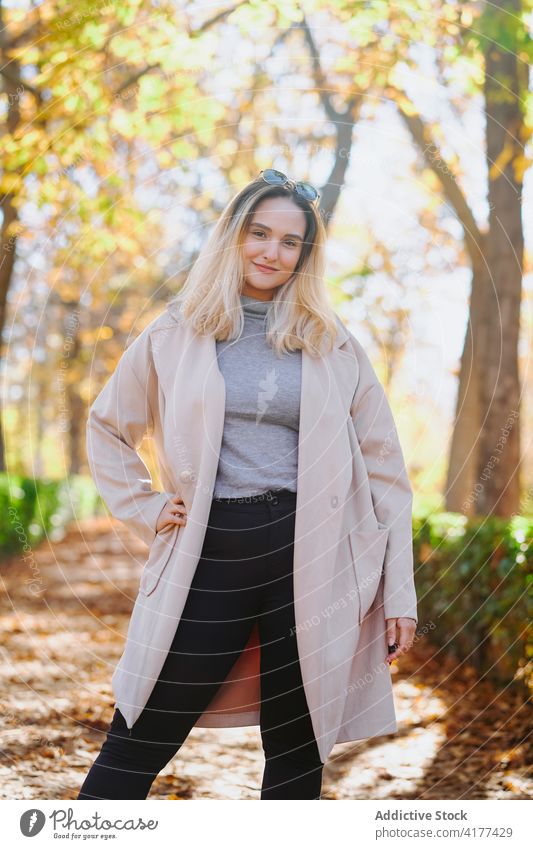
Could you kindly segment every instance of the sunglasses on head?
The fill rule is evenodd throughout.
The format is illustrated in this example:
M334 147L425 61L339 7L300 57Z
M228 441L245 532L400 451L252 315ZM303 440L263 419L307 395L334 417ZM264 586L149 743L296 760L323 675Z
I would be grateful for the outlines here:
M309 202L315 202L320 196L316 188L307 182L296 182L290 179L283 173L274 169L266 169L261 171L259 176L270 185L291 185L295 192Z

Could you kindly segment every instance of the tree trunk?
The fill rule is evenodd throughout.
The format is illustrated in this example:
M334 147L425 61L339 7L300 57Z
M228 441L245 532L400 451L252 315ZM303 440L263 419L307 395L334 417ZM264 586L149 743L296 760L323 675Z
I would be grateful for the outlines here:
M85 431L84 424L84 405L78 390L79 381L74 379L72 372L77 366L77 362L81 349L79 330L79 324L80 306L78 300L65 303L66 310L64 344L63 349L64 354L63 367L63 382L64 396L66 400L66 418L68 422L68 474L79 474L82 464L81 438Z
M521 195L522 189L521 162L523 155L524 122L520 100L521 84L516 54L487 39L484 44L485 64L486 155L489 172L489 237L486 247L486 258L491 277L484 299L485 318L479 343L480 357L479 381L480 419L476 482L478 493L476 500L476 513L483 515L493 514L506 517L519 510L520 496L519 476L520 460L520 385L518 369L518 352L524 245L521 214ZM520 12L520 0L497 0L486 11L508 28L511 15L517 18Z
M3 334L6 321L7 297L11 281L16 255L16 243L18 214L13 202L14 197L12 193L6 192L0 198L0 208L2 212L2 224L0 234L0 247L1 251L0 268L0 352L3 352ZM10 56L2 7L0 2L0 58L3 69L9 68L9 75L3 74L3 90L7 97L7 111L5 121L5 131L10 134L14 134L21 120L19 100L24 87L22 83L20 72L20 63ZM0 416L0 471L5 471L6 466L3 422Z
M448 511L459 512L469 516L476 514L478 457L480 422L480 368L481 358L478 346L483 335L482 326L485 319L485 312L483 306L490 280L490 276L484 263L473 258L472 282L468 322L460 365L458 391L445 490L446 494L445 504ZM486 244L484 238L480 248Z

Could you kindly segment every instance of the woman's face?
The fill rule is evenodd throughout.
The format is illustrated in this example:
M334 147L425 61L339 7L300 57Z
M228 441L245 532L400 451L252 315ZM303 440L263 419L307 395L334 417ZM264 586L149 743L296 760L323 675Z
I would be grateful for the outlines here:
M296 266L302 250L306 226L306 220L303 211L288 197L276 197L263 200L256 209L244 235L243 250L244 272L243 294L263 300L271 300L276 289L288 282Z

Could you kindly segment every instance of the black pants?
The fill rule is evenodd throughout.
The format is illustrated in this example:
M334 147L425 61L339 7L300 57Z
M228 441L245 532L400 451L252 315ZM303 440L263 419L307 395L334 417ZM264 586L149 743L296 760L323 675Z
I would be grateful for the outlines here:
M260 799L320 799L323 764L320 759L301 676L294 619L293 592L293 555L296 494L280 489L268 500L239 503L213 500L200 559L174 639L158 679L146 705L130 732L120 711L116 708L107 737L81 788L78 799L145 799L157 774L178 751L247 643L254 623L258 618L261 652L260 674L261 686L260 729L265 762Z

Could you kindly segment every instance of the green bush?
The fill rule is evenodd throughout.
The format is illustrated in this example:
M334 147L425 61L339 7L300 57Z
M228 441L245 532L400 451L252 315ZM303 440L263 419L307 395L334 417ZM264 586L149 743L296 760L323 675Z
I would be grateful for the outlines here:
M62 537L68 524L74 519L83 519L104 512L104 507L90 477L77 475L61 480L37 480L16 475L0 474L0 555L9 556L27 550L27 546L33 547L37 545L46 537L54 541Z
M439 640L438 644L460 661L472 664L480 674L502 683L514 680L531 688L533 681L533 518L516 516L509 520L494 517L469 519L457 513L442 513L415 519L413 528L419 627L432 620L437 626L427 637Z

